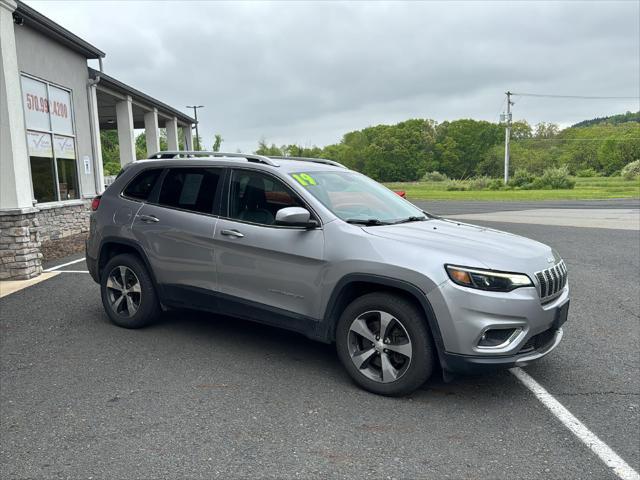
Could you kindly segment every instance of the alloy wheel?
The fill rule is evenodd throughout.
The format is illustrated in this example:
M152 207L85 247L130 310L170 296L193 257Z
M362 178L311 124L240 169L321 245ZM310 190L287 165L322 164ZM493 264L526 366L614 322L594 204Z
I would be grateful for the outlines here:
M141 286L138 278L132 270L125 266L117 266L111 270L108 276L106 285L109 303L110 306L115 313L121 316L128 317L134 316L140 307L141 297Z
M351 359L356 368L369 379L382 383L389 383L400 379L406 372L411 362L412 354L412 344L408 332L400 320L389 313L379 310L365 312L352 321L348 334L348 346Z

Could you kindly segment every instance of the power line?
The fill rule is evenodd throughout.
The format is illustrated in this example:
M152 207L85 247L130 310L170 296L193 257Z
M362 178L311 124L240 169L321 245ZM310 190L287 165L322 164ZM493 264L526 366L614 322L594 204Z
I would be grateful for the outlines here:
M563 95L547 94L525 93L512 93L512 95L517 96L537 97L554 98L580 99L601 99L605 100L620 99L640 99L640 96L593 96L571 95Z

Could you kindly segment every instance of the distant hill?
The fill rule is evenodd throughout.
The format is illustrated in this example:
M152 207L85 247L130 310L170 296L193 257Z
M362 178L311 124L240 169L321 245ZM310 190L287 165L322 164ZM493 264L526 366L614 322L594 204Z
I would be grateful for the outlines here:
M588 120L585 120L572 125L572 128L577 127L586 127L605 123L608 124L617 124L629 122L636 122L640 123L640 111L636 112L626 112L625 114L621 114L604 117L600 117Z

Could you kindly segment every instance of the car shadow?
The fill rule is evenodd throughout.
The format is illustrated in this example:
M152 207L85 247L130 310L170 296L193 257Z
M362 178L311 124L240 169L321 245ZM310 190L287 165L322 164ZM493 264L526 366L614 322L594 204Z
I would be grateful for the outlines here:
M273 367L289 369L290 373L301 370L306 375L323 375L328 383L339 384L341 388L360 389L352 381L340 363L335 351L335 346L312 340L298 333L246 320L216 314L187 310L173 310L163 313L156 323L146 329L169 334L191 344L197 343L204 347L229 352L229 355L247 361L273 362ZM412 397L421 396L465 396L469 398L505 396L518 382L506 371L498 371L480 375L467 375L455 376L448 381L444 381L441 369L436 367L432 376Z

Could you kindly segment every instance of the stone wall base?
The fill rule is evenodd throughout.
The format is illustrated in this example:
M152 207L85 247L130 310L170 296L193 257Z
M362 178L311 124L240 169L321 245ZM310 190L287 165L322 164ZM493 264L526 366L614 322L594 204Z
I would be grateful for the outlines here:
M50 240L56 240L75 235L84 234L88 233L89 229L90 202L75 202L71 205L59 204L55 204L36 206L39 210L36 214L41 227L40 232L42 242L46 242Z
M0 212L0 280L7 279L30 279L42 273L42 253L40 252L41 242L39 231L39 222L36 211L27 213Z
M0 280L16 280L33 278L42 272L43 250L44 243L46 253L50 253L49 259L64 256L56 252L65 252L74 253L81 250L81 245L89 230L90 201L78 201L68 204L63 203L44 205L22 210L0 211Z
M43 257L43 262L48 262L60 258L61 258L85 251L85 241L88 235L85 233L80 233L82 234L73 235L54 240L42 241L41 250Z

